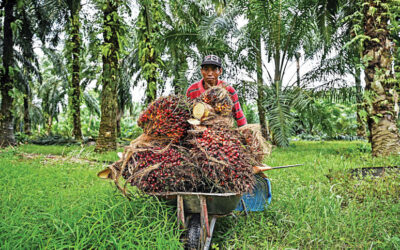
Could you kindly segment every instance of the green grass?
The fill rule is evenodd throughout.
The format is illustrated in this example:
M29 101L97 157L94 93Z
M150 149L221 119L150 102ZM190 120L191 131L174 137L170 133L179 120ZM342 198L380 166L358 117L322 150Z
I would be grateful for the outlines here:
M97 178L96 173L103 168L97 166L48 160L45 156L27 160L20 155L19 151L9 150L0 154L0 248L4 249L37 248L74 248L79 249L88 248L105 249L116 248L120 249L131 248L179 248L179 233L176 229L175 222L176 218L173 209L161 204L153 199L146 199L140 196L131 202L120 196L110 184ZM41 152L46 154L57 151L49 147L42 147Z
M363 180L348 177L346 170L359 167L400 165L400 157L376 158L370 157L370 149L365 142L295 142L289 148L275 149L265 163L274 166L302 163L306 165L297 168L283 169L266 172L272 183L273 200L270 206L263 212L252 213L248 216L226 217L218 219L214 233L212 247L216 249L325 248L368 248L400 249L400 180L398 176L376 179L367 178ZM18 148L0 151L0 248L5 249L32 248L95 248L180 249L179 237L181 232L177 230L175 210L151 198L145 197L136 197L130 202L120 196L110 184L97 178L95 174L104 167L103 161L112 161L118 159L115 152L102 155L95 154L92 148L24 145ZM74 161L73 157L99 161L100 164ZM62 160L49 158L48 154L63 156Z
M362 203L357 199L350 199L359 193L377 186L385 186L383 180L376 180L368 185L357 186L355 182L344 182L348 186L343 186L342 179L329 180L326 175L338 176L352 168L375 166L400 165L400 157L379 158L373 159L370 155L370 150L364 142L296 142L290 148L276 149L266 163L273 166L303 163L301 167L277 170L266 172L272 183L272 201L267 210L261 213L254 213L247 217L236 220L232 218L224 218L217 223L215 244L221 247L231 249L292 248L311 248L315 249L326 248L377 248L400 249L400 206L399 201L400 195L400 180L399 176L392 184L397 187L387 196L378 197L371 193L364 194L365 198ZM341 192L335 192L338 186L342 186ZM397 195L397 201L390 199L393 195Z

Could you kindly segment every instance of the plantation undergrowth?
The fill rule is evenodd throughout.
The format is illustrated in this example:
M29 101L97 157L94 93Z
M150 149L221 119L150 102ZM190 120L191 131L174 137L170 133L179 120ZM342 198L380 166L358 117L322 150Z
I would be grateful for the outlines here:
M371 158L369 146L363 142L294 142L290 147L274 150L270 158L265 161L268 165L275 166L303 163L301 167L266 172L271 181L273 197L271 205L263 212L251 213L247 216L227 217L218 219L214 233L212 247L217 249L322 248L377 248L400 249L400 206L399 199L400 181L398 174L383 178L354 179L347 174L350 169L361 167L391 166L400 165L400 157ZM37 248L121 248L176 249L182 247L179 239L181 231L177 230L175 210L151 197L137 196L130 202L120 195L111 184L96 177L97 172L104 168L105 162L117 160L116 154L96 155L91 148L24 145L18 148L10 148L0 151L0 249Z

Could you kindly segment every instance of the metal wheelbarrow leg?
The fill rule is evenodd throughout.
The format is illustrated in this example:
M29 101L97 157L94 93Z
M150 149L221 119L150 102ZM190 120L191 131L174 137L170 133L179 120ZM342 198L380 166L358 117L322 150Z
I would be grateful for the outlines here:
M202 196L199 197L201 210L200 214L194 214L190 215L185 218L183 202L182 196L178 195L177 200L177 211L178 219L181 225L181 228L186 229L185 249L199 249L206 250L210 247L213 230L216 222L217 216L213 215L209 218L207 207L206 197Z

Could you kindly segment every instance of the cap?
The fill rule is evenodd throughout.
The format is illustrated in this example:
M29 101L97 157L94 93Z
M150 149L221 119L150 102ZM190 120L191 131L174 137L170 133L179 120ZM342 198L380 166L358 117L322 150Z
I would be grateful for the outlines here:
M201 64L201 66L208 65L217 65L215 66L221 67L222 65L222 61L218 56L214 55L209 55L205 56Z

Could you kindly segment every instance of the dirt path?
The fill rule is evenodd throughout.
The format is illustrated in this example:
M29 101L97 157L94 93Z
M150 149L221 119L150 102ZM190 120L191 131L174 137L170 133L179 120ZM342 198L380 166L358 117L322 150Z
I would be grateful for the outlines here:
M43 158L43 164L47 164L55 162L61 162L76 163L81 164L100 165L108 165L113 163L113 161L99 161L86 159L72 156L50 155L52 154L45 155L41 154L29 153L19 153L18 155L23 158L26 159L34 159Z

